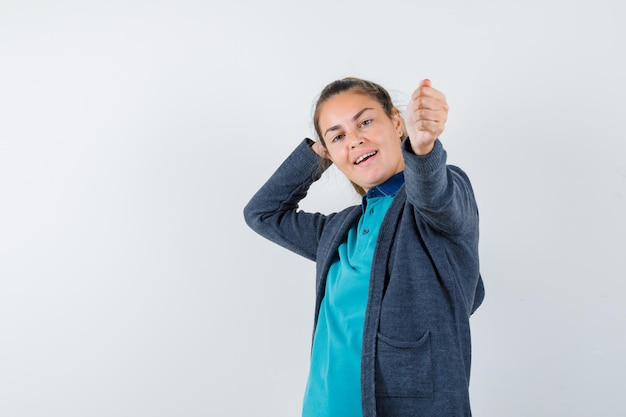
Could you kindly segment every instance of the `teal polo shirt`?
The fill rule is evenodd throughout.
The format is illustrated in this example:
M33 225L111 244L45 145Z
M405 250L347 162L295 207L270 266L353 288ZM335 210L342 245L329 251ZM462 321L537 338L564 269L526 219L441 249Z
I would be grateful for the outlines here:
M392 177L384 183L369 190L363 198L362 205L363 211L358 223L349 230L346 240L339 246L337 256L328 273L325 294L321 304L312 350L310 370L303 403L303 417L362 417L361 388L360 375L361 369L362 336L367 302L372 261L380 225L395 195L405 181L402 171Z

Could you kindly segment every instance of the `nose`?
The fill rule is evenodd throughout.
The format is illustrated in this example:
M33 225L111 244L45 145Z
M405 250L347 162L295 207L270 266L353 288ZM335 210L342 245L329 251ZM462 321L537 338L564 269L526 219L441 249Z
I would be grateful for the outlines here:
M364 142L362 138L358 135L359 134L355 132L350 135L350 146L351 148L355 148L358 146L362 145Z
M363 140L359 139L356 141L355 141L351 144L351 148L355 148L363 144Z

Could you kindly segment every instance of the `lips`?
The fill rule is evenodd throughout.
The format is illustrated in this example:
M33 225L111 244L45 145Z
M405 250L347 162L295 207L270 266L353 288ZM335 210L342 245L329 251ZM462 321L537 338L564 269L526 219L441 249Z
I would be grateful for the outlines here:
M359 165L362 162L377 154L377 151L373 151L364 154L358 157L354 163L355 165Z

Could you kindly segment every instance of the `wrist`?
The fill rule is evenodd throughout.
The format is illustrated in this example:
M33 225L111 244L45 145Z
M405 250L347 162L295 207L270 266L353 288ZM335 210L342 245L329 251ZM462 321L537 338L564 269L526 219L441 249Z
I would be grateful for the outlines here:
M434 141L425 143L420 143L416 144L410 141L409 137L409 142L411 146L411 149L415 155L422 156L424 156L430 153L434 149L435 145L436 139Z

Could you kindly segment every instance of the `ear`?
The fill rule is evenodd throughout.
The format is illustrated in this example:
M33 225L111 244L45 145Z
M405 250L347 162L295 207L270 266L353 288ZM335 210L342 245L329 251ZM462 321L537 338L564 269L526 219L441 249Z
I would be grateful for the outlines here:
M405 134L404 120L401 113L398 109L394 107L393 111L394 111L392 118L394 125L395 128L398 134L401 138L403 138Z

